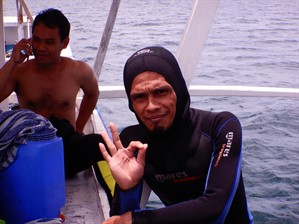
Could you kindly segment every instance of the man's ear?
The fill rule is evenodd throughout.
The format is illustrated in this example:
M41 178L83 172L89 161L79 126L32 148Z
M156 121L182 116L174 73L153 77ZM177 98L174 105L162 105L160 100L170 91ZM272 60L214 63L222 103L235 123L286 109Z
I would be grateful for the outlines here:
M63 42L63 47L64 49L67 48L67 47L69 43L70 39L69 37L68 37L64 39Z

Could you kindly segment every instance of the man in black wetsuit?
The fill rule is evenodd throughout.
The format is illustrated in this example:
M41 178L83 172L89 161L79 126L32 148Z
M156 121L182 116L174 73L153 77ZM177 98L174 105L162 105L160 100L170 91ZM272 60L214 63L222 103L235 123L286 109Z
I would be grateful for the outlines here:
M119 136L114 124L109 125L113 136L113 143L105 133L101 133L111 153L110 156L102 143L100 148L104 157L109 164L113 175L117 183L110 213L112 217L102 223L104 224L115 223L127 224L160 223L219 223L240 224L253 223L253 219L248 209L241 169L241 159L242 137L240 122L232 113L228 112L217 113L190 108L190 97L178 64L174 56L167 50L161 47L148 47L138 51L131 56L126 63L124 70L124 83L129 102L129 107L135 114L139 124L130 126L124 129ZM151 210L140 209L140 201L142 197L144 180L166 206L162 208Z

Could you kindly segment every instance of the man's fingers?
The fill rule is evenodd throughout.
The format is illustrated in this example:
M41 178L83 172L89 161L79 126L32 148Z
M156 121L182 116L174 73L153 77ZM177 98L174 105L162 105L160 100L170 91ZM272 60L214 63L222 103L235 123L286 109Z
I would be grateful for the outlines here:
M119 149L123 148L123 146L119 137L119 133L118 133L116 125L114 123L110 123L110 129L112 136L113 141L117 149Z
M132 141L127 148L127 150L132 154L127 156L133 156L134 152L135 154L136 149L138 149L137 160L137 162L143 166L145 166L145 161L146 151L148 147L148 144L144 144L138 141Z
M19 49L20 53L24 55L24 56L28 56L32 54L31 40L29 39L23 39L18 43L17 44L17 48Z
M104 159L105 159L108 164L109 162L111 158L111 157L107 151L106 148L103 143L99 143L99 147Z
M138 148L143 148L148 144L144 144L139 141L133 141L131 142L130 142L129 146L127 148L129 151L134 152L137 148L140 149Z
M145 166L145 161L146 151L148 147L148 144L143 144L143 147L139 148L138 154L137 157L137 162L143 166Z
M108 148L112 156L113 155L117 152L117 150L114 144L111 140L110 137L109 137L107 132L103 131L101 132L100 133Z

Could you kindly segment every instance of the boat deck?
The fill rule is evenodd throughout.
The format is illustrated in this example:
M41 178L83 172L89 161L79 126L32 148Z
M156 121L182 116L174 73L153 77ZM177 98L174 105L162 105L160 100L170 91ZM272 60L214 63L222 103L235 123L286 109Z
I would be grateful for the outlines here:
M66 180L66 196L67 200L65 206L61 210L65 217L65 224L99 224L104 221L103 206L106 206L103 203L103 199L105 200L106 195L101 195L101 191L104 192L93 176L93 171L94 170L90 169L79 173L73 178Z

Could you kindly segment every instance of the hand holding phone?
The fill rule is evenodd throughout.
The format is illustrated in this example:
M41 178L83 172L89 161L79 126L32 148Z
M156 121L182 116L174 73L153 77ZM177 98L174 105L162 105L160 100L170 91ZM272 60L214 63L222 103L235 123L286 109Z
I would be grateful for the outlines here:
M23 39L16 43L15 47L14 48L12 56L15 61L15 62L20 63L24 61L27 57L27 61L29 60L29 56L32 55L32 45L31 38L27 39Z

